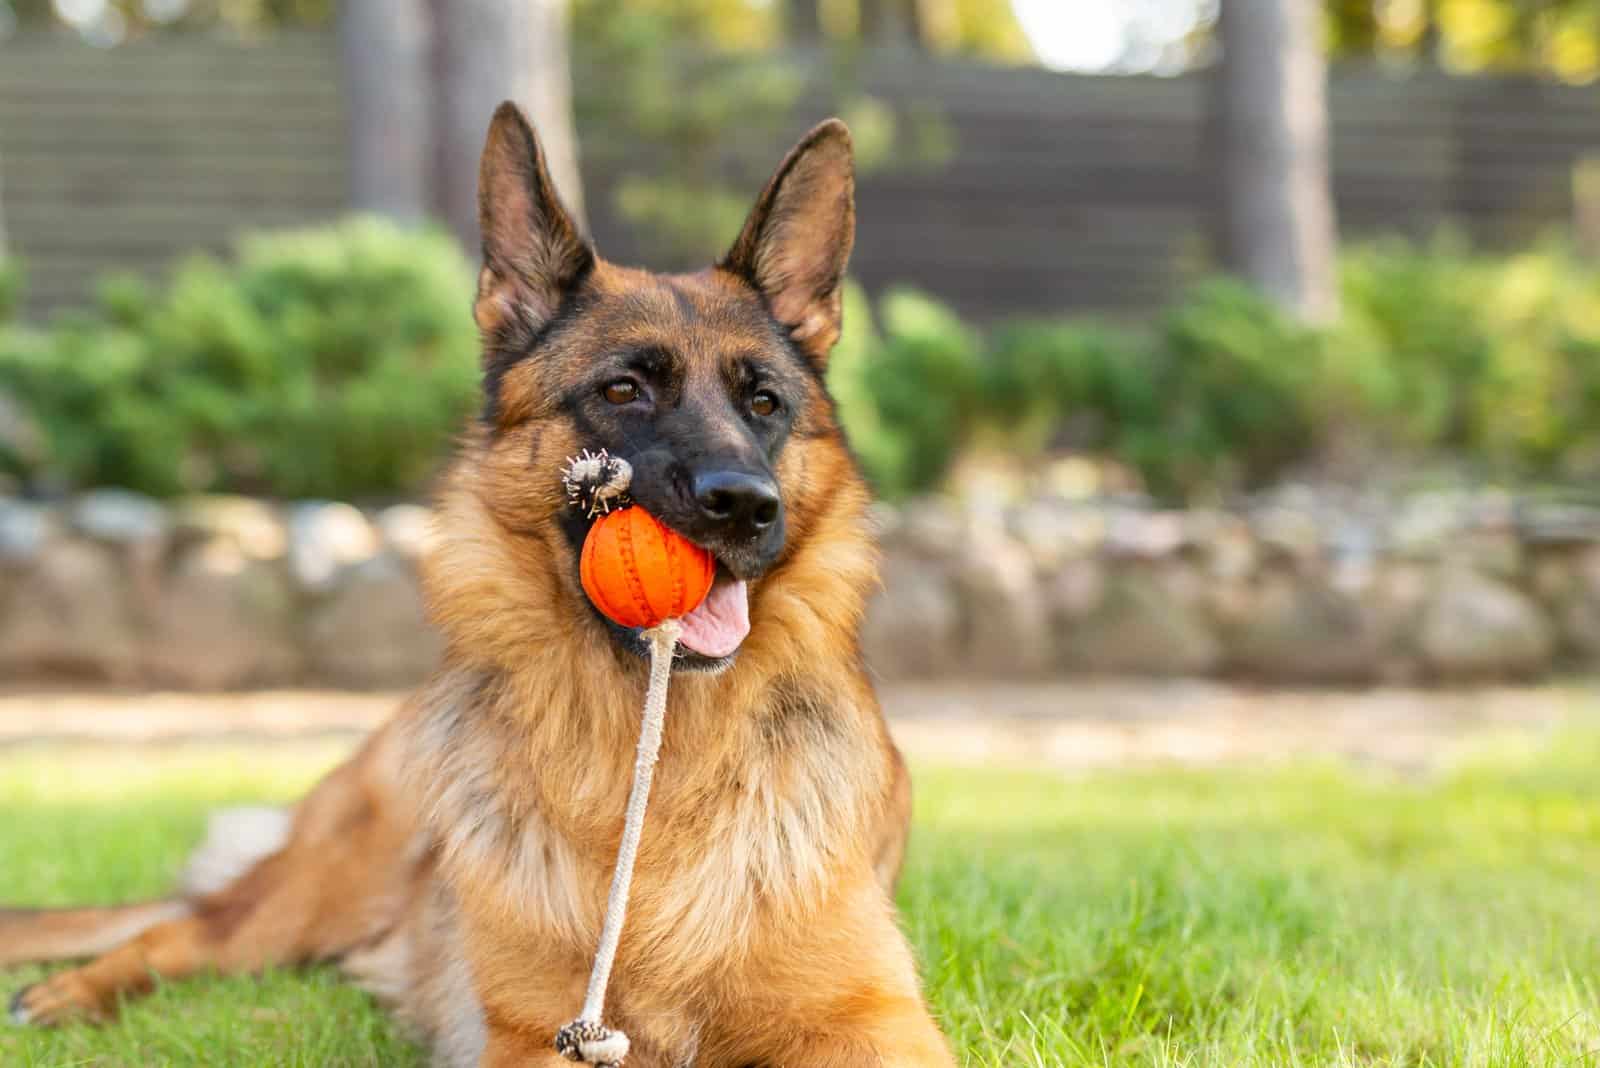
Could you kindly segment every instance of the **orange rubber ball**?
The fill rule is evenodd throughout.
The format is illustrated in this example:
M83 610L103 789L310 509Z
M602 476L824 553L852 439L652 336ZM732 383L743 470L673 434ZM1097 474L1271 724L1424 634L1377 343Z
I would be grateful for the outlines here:
M651 628L670 618L680 618L698 607L708 595L716 573L713 555L679 535L639 506L629 506L603 515L593 523L585 539L580 556L580 579L587 596L604 615L623 626Z

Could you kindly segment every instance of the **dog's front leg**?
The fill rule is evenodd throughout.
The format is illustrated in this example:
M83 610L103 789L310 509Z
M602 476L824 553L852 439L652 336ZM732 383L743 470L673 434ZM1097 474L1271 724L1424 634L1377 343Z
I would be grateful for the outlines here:
M880 1017L858 1020L838 1028L794 1033L785 1036L779 1048L759 1063L810 1068L954 1068L955 1062L943 1037L932 1020L920 1005L908 1004Z

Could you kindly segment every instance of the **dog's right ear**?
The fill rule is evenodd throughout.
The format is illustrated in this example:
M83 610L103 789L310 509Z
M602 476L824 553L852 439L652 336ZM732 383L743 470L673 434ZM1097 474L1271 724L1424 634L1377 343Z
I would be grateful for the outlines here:
M559 200L533 127L513 102L505 101L493 115L481 161L479 180L479 217L483 259L473 317L484 334L491 334L513 317L536 330L556 312L565 294L588 274L596 256Z

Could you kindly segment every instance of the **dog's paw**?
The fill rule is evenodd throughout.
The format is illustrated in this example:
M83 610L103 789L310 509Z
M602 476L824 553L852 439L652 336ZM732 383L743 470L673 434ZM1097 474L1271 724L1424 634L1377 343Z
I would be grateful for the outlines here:
M104 1014L91 986L74 971L66 971L21 989L10 1000L8 1017L15 1025L51 1026L74 1019L100 1019Z

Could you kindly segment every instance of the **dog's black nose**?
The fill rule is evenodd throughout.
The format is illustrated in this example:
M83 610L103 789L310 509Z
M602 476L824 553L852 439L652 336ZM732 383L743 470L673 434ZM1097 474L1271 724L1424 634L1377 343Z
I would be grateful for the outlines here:
M703 517L735 536L751 536L759 534L770 528L780 515L781 503L777 488L771 479L751 473L728 470L718 470L697 474L692 481L692 490L697 505Z

